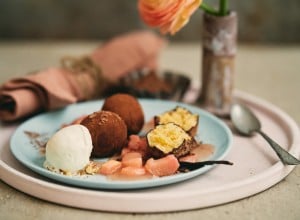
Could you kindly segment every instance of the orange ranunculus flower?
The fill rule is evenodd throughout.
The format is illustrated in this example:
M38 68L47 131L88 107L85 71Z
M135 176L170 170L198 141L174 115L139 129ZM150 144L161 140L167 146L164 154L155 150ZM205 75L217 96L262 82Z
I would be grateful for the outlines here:
M180 30L183 26L187 24L191 15L197 10L202 2L202 0L139 0L138 5L138 9L141 17L144 22L148 25L152 27L158 27L163 34L169 33L173 35Z

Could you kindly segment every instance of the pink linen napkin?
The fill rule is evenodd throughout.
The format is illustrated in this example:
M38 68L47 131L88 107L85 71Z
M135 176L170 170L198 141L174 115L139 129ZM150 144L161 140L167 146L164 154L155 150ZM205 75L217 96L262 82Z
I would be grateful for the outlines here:
M89 55L81 58L70 58L62 59L62 67L55 67L51 68L10 80L0 87L0 120L5 121L11 121L32 115L42 111L56 109L80 101L92 99L101 96L108 87L114 84L122 77L133 71L146 68L152 70L158 69L158 55L165 42L162 38L151 32L147 31L134 31L114 38L103 44Z

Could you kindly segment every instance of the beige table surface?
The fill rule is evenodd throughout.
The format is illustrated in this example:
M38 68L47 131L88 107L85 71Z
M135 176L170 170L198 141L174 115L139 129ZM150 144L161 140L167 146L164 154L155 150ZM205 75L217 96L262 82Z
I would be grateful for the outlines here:
M85 210L67 207L47 202L27 195L9 186L1 180L0 185L0 219L6 220L11 219L57 219L106 219L110 220L123 219L173 219L204 219L208 220L227 219L283 219L287 220L294 219L300 219L300 167L296 167L285 179L271 188L251 197L219 206L188 211L154 214L132 214L101 212ZM235 84L238 89L260 97L273 103L286 112L299 124L300 118L300 45L288 46L274 46L240 45L237 56ZM25 74L27 72L57 65L60 57L67 55L82 55L90 52L97 46L97 42L0 42L0 85L9 78ZM200 44L176 44L170 43L161 54L161 68L182 71L192 78L194 83L199 84L200 80Z

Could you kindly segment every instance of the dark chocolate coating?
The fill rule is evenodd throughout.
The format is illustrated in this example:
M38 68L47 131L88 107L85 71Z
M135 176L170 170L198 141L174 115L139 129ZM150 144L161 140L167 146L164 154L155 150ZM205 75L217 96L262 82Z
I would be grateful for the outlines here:
M144 124L144 113L142 108L140 104L137 99L133 96L127 94L123 94L119 93L121 94L116 94L111 96L107 98L106 99L103 105L102 110L110 111L115 113L119 115L125 122L127 126L128 135L134 134L138 134L141 130Z
M91 135L92 139L93 146L92 155L94 157L108 157L113 155L121 151L123 147L127 144L127 127L125 123L121 117L115 113L107 111L98 111L91 114L82 120L81 124L86 127L87 127Z

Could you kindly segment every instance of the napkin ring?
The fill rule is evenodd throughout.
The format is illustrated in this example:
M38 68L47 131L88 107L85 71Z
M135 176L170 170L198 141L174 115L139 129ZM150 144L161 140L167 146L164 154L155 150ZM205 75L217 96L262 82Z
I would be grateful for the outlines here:
M61 59L61 67L73 73L77 82L81 89L85 99L94 98L100 97L106 89L108 87L109 81L103 77L102 73L101 68L94 63L91 59L91 58L87 56L79 57L80 58L70 56L66 56ZM88 80L84 74L89 74L92 79L94 83L94 88L91 88L90 82L92 81Z

